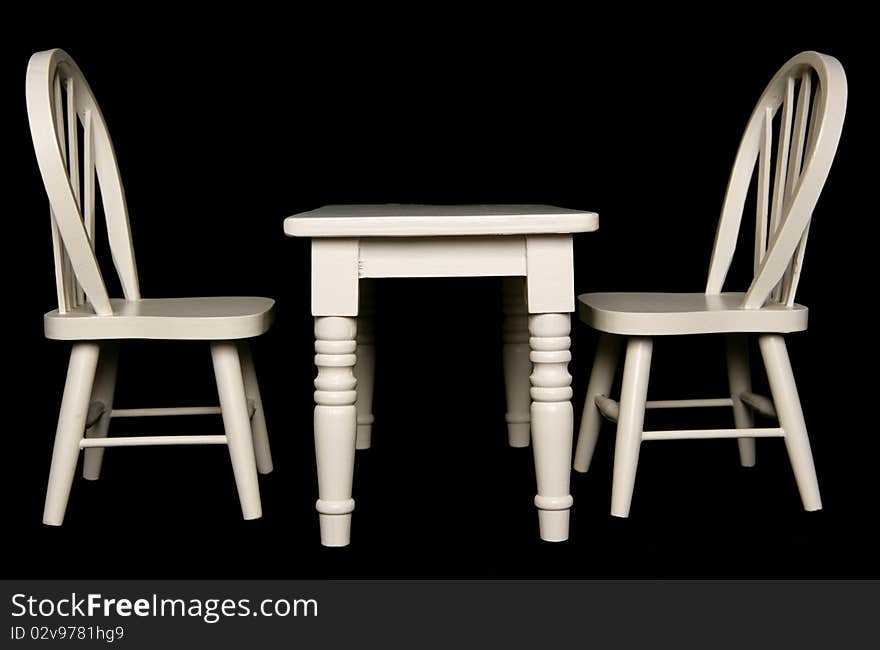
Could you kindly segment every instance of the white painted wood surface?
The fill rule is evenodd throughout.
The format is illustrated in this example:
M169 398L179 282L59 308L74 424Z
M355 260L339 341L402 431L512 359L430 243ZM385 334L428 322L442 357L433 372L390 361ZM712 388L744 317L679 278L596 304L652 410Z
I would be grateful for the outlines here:
M262 474L272 473L273 466L264 409L256 371L250 346L247 341L237 340L236 345L239 355L243 378L246 401L247 415L250 421L252 432L254 450L258 471Z
M743 392L738 396L740 400L754 411L769 418L777 418L778 416L774 406L772 400L764 396L749 392Z
M759 337L759 344L763 358L779 423L784 433L784 439L801 497L804 509L809 511L820 510L822 506L817 477L802 409L792 369L783 336L768 334Z
M327 546L345 546L350 542L351 520L355 502L351 497L357 433L356 382L353 371L356 361L356 319L348 317L316 317L315 322L315 364L318 370L314 395L315 404L314 423L319 496L316 507L319 514L322 545Z
M571 377L567 369L570 361L570 317L568 313L542 313L529 315L531 375L531 428L538 492L534 500L538 509L540 536L544 541L563 541L568 538L570 509L574 500L569 492L573 423Z
M367 279L389 277L503 277L504 311L503 355L509 444L519 448L533 443L538 491L536 498L541 539L558 542L567 538L571 497L569 490L572 432L570 376L568 372L570 314L574 309L572 233L596 230L599 220L595 213L546 206L518 205L447 206L359 205L325 207L286 219L285 234L312 237L312 313L316 320L316 351L315 434L319 483L318 507L322 543L331 547L349 544L353 502L351 495L355 448L368 448L373 424L371 409L375 355L372 344L372 309L364 291Z
M808 309L800 305L786 306L775 302L760 309L748 309L743 306L744 292L717 294L687 293L592 293L579 296L579 313L583 321L595 329L610 333L635 336L647 335L652 336L735 332L774 332L787 333L805 330L807 326Z
M112 409L112 418L129 417L147 417L180 416L217 415L221 414L221 410L219 406L204 406L200 407L173 407L141 408Z
M751 429L754 425L753 414L749 404L743 400L743 395L751 393L751 375L748 348L748 340L746 336L739 334L730 334L725 337L727 358L727 368L729 389L731 395L730 402L733 412L734 421L738 429ZM738 444L741 466L746 467L753 467L756 462L756 451L755 440L748 438L739 438Z
M627 343L621 393L614 458L611 514L620 517L628 517L633 493L638 460L642 438L645 407L653 347L652 339L647 337L629 337Z
M372 426L375 420L372 411L375 369L375 351L373 326L374 304L374 287L371 281L360 282L359 298L360 302L356 338L356 364L354 368L357 391L356 407L357 415L357 431L356 448L360 450L370 448L372 443Z
M646 410L659 409L657 410L672 409L726 407L733 407L733 400L729 398L700 398L696 399L656 400L646 400L645 405ZM601 415L612 422L617 422L619 418L620 402L601 394L596 394L593 401Z
M53 526L62 524L80 450L84 449L83 477L94 481L100 476L104 447L139 446L158 444L228 444L244 517L248 520L262 515L256 473L271 471L272 465L259 391L248 347L241 341L262 334L271 326L274 302L268 298L234 297L147 299L141 297L125 198L113 147L102 113L79 67L64 51L58 49L35 53L28 64L26 83L27 112L38 165L49 200L58 308L43 317L46 337L74 342L55 440L43 521ZM117 344L120 339L211 340L225 436L169 436L107 437L112 417L195 414L204 408L138 410L114 408ZM124 297L110 298L94 250L96 202L100 197L111 255Z
M359 276L363 278L419 277L469 277L526 276L526 242L523 236L493 237L480 236L462 237L453 237L365 238L360 241L359 252Z
M312 243L311 282L311 303L313 316L357 316L359 296L359 239L315 239Z
M50 525L62 525L80 451L80 444L84 437L87 413L100 351L99 343L93 342L78 342L73 345L63 394L54 444L43 516L43 523Z
M573 312L575 303L572 289L574 281L573 270L573 243L571 235L527 236L526 243L526 276L528 309L531 314L565 312Z
M738 438L741 465L752 466L755 462L755 437L784 437L805 510L821 509L818 486L804 420L782 334L804 330L807 326L807 308L794 303L810 222L833 161L841 133L846 108L847 86L843 68L835 58L815 52L802 52L791 59L775 74L755 107L739 147L721 211L705 293L595 293L578 296L581 319L604 334L594 364L584 412L574 469L587 472L598 432L600 412L617 419L612 515L626 517L629 513L641 440ZM652 405L646 398L653 337L710 333L727 335L727 361L730 398L722 402L731 405L736 428L659 431L643 431L644 411ZM744 205L754 177L756 198L753 280L745 293L722 292L737 244ZM773 402L752 393L746 334L758 334L763 360L771 384ZM615 358L608 350L616 334L629 339L620 404L606 395L612 381ZM778 415L780 427L754 428L754 411L766 416ZM697 406L690 403L672 400L668 406ZM778 120L775 152L772 127Z
M105 341L100 344L101 349L98 366L92 390L90 405L100 405L100 416L97 421L88 423L85 435L90 439L106 439L113 411L118 361L118 343L114 341ZM88 449L84 454L83 471L83 477L88 480L95 480L99 479L103 458L103 448Z
M97 315L86 304L62 313L54 310L44 315L44 327L47 338L59 340L106 339L223 340L252 338L265 333L271 325L274 317L274 301L268 298L252 297L202 297L198 298L148 299L137 300L111 299L110 304L114 311L113 315Z
M601 334L587 389L575 454L574 468L582 473L588 471L598 437L601 424L601 416L598 399L609 395L617 369L622 338L609 334Z
M732 407L732 400L729 398L698 398L695 399L657 400L646 400L646 409L663 409L686 408Z
M288 217L284 223L284 232L289 236L312 237L412 237L498 235L565 234L598 230L598 217L596 213L544 205L426 205L386 204L382 205L329 205Z
M261 501L259 491L258 475L251 424L248 415L247 400L239 351L234 341L211 341L211 351L225 432L242 511L244 519L256 519L262 516Z
M700 429L642 431L642 440L666 440L699 439L738 438L741 440L745 438L772 437L784 437L783 429L776 427L770 428L756 428Z
M530 442L531 402L529 377L532 370L529 347L528 313L526 301L526 287L522 278L503 278L503 367L505 384L506 410L505 418L508 429L508 442L511 447L528 447Z
M172 446L183 445L218 444L228 444L227 436L223 435L206 435L176 435L146 436L142 435L129 437L121 436L110 438L97 439L85 438L81 440L80 447L88 451L96 451L106 447L129 447L167 445Z
M744 301L745 308L756 309L765 305L791 265L829 173L837 148L846 111L847 85L844 70L836 58L816 52L803 52L790 59L772 79L759 100L747 126L738 151L723 204L711 260L706 294L721 293L734 254L744 205L768 122L767 117L782 108L781 123L791 125L791 113L800 111L793 105L795 79L802 84L806 74L812 75L811 91L814 95L807 127L807 145L801 157L801 169L789 169L790 151L791 138L783 127L780 131L776 153L777 164L773 187L767 251L761 259ZM796 284L789 287L779 301L786 304L796 291ZM790 183L790 195L785 194L786 176L797 175L797 181ZM802 96L802 104L808 99Z

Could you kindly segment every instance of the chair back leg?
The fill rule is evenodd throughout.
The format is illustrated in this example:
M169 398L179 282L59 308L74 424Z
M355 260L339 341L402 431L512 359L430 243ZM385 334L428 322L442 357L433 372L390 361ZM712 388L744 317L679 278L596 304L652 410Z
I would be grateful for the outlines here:
M50 470L43 517L43 523L50 525L62 525L80 451L80 443L84 436L86 421L101 347L95 342L76 342L72 348L56 433Z
M609 334L601 334L587 390L578 436L573 468L578 472L587 472L589 468L596 444L601 426L602 416L596 404L596 396L609 396L617 368L620 354L621 337Z
M85 436L89 438L106 438L108 434L115 393L118 361L118 352L119 344L115 341L107 341L101 343L100 357L92 391L91 402L99 402L103 407L103 412L100 418L86 430ZM88 480L99 480L104 453L103 446L84 449L83 472L83 477Z
M251 425L255 457L259 473L264 474L272 473L273 465L261 395L250 347L247 341L240 341L237 345L242 369L245 391L248 399L252 400L254 407L254 412L251 418Z
M755 425L752 410L742 401L741 396L745 393L751 393L751 380L747 336L739 334L732 334L725 337L726 347L728 380L735 425L737 429L750 429ZM738 438L740 462L743 467L753 467L756 462L755 438Z

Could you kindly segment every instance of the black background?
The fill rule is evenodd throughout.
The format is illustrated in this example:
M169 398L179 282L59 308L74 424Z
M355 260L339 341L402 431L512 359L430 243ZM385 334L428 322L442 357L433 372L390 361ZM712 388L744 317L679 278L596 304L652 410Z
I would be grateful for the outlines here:
M861 31L867 19L837 4L793 21L744 4L722 12L626 9L611 18L584 7L573 13L352 12L340 6L327 15L207 13L184 17L178 8L95 11L86 21L70 3L9 24L3 50L6 307L7 374L3 464L5 577L195 578L466 577L858 577L879 574L873 521L877 500L872 332L873 206L865 198L877 173L871 157L875 55ZM739 468L735 441L649 443L643 447L630 520L609 517L613 428L605 424L589 475L572 474L572 540L554 545L538 541L531 450L507 448L500 355L500 292L497 280L383 281L378 288L374 448L357 454L354 493L357 502L350 548L326 549L319 546L311 417L313 364L308 242L283 237L283 217L324 204L357 202L546 203L600 212L601 231L576 237L576 289L702 291L725 183L744 125L766 82L789 57L806 48L833 54L842 61L849 79L849 111L836 161L816 212L798 301L810 307L810 330L789 338L826 510L803 513L782 442L761 440L755 469ZM108 120L124 180L144 297L263 294L277 299L277 325L254 345L276 469L261 480L264 519L242 522L226 451L222 447L110 449L99 483L76 479L63 528L41 526L42 502L69 347L42 338L42 314L55 307L47 204L30 143L23 91L28 56L51 47L64 47L84 70ZM122 347L117 406L214 404L216 397L207 344L133 342ZM726 388L722 340L713 337L660 341L655 349L651 394L658 398L724 395ZM596 335L575 321L572 351L577 425ZM717 412L649 417L649 422L726 426L729 413ZM173 432L218 432L219 418L166 422ZM745 287L751 246L747 243L727 287ZM114 423L113 431L159 432L150 420ZM755 362L756 385L766 384Z

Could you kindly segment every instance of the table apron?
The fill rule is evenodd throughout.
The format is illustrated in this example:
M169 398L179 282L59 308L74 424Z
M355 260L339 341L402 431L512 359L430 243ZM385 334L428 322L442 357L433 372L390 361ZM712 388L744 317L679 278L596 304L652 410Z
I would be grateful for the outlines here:
M316 316L356 316L358 312L358 282L359 278L432 277L526 277L528 312L533 313L566 313L574 310L572 235L568 234L540 234L534 235L447 237L385 237L351 238L317 238L312 240L312 313Z
M359 243L359 276L366 278L418 277L459 277L526 276L526 245L524 236L472 237L364 238Z

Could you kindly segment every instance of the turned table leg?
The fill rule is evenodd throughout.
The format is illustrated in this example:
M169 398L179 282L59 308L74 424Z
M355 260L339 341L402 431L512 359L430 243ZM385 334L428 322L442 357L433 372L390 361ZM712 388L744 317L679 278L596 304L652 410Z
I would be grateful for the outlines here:
M352 489L356 435L356 382L353 372L356 344L356 319L348 317L317 317L315 321L315 362L316 366L314 428L319 494L316 508L319 513L322 543L326 546L346 546L350 540L351 513L354 509L354 501L351 497Z
M375 351L373 333L373 286L370 281L364 280L360 282L359 309L357 324L357 335L356 364L353 371L357 381L357 399L356 403L357 417L357 433L356 448L359 450L371 448L371 434L374 417L372 413L373 391L375 368Z
M529 317L530 343L530 356L533 366L531 377L531 421L538 493L534 500L539 512L540 537L547 541L565 541L568 537L570 507L573 501L569 492L573 422L571 377L567 370L570 359L570 314L540 314Z
M504 311L503 332L503 365L507 411L505 416L508 430L508 442L511 447L528 447L530 442L530 381L531 363L529 357L528 315L525 296L525 287L522 277L503 278L503 307Z
M330 239L312 241L312 313L315 318L315 361L316 365L314 427L319 498L316 503L320 524L322 544L326 546L344 546L349 544L352 512L355 504L352 498L352 489L357 431L357 382L353 371L356 363L358 299L358 241L350 239Z
M540 538L546 541L563 541L568 539L570 511L573 501L569 491L573 434L572 388L568 365L571 359L570 346L570 314L574 309L573 252L571 235L542 235L526 237L527 295L530 360L532 364L531 380L531 432L537 483L537 495L534 500L539 516Z

